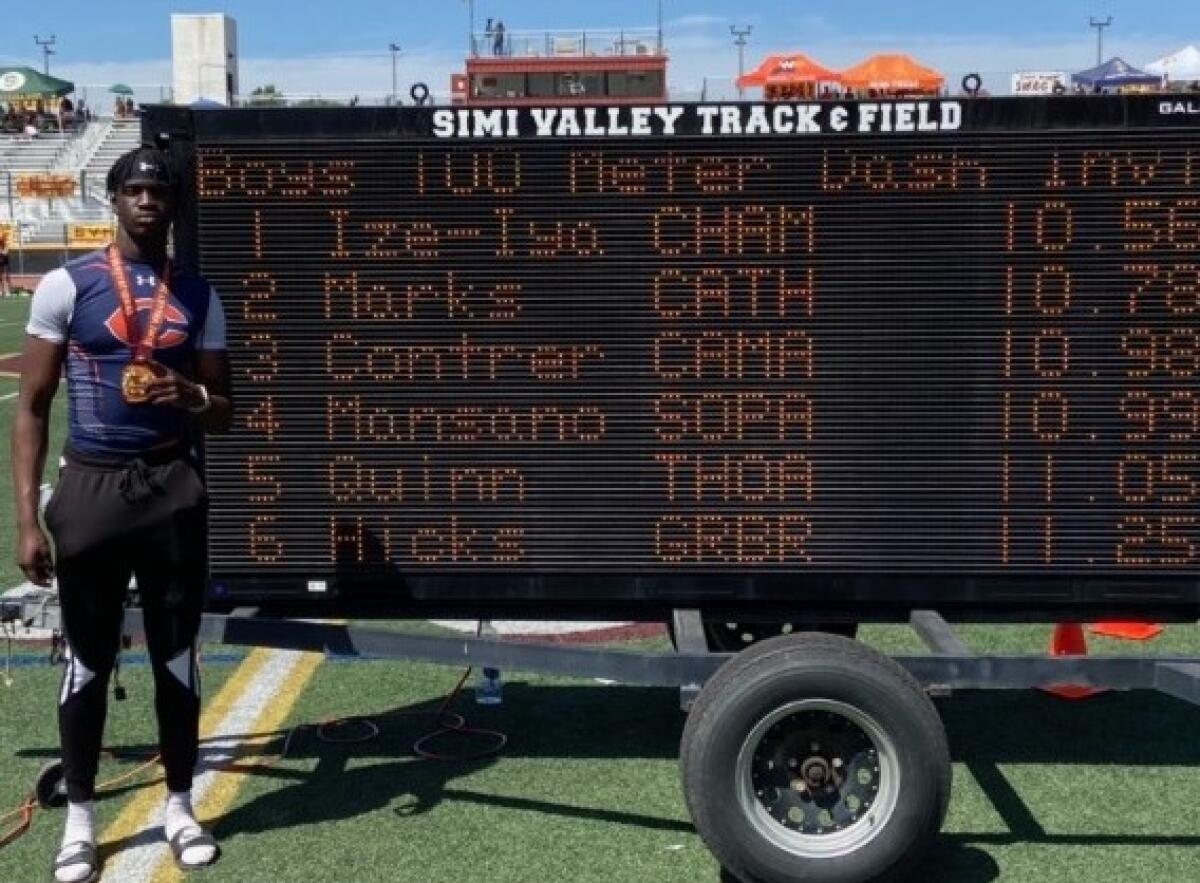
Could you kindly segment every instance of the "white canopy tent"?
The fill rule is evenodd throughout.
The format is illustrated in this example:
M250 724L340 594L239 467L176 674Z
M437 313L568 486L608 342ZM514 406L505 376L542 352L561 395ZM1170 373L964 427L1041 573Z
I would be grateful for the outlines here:
M1146 72L1165 75L1168 81L1177 82L1200 80L1200 48L1192 44L1144 66Z

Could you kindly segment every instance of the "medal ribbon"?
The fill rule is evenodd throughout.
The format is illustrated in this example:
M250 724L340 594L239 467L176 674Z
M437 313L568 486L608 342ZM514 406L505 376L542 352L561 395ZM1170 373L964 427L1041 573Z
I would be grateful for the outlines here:
M144 334L134 348L133 362L147 362L153 354L154 342L163 323L170 293L168 283L171 263L167 260L153 296L151 315ZM115 245L111 245L108 249L107 255L111 277L117 290L128 333L132 339L137 340L137 310L124 263Z

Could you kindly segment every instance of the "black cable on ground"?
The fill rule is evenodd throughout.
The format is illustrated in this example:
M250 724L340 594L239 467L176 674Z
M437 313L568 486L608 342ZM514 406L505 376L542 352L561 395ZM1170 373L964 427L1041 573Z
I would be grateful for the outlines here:
M470 726L463 715L451 710L462 694L463 688L473 671L473 667L467 667L455 686L432 715L435 720L435 728L412 743L414 753L425 759L441 762L468 762L496 755L508 744L508 736L501 731ZM381 736L381 729L369 716L361 715L327 720L317 724L300 724L288 731L281 752L265 766L270 767L286 759L296 735L306 729L315 729L317 739L327 744L358 744ZM0 814L0 826L16 816L21 818L10 831L0 834L0 850L29 832L38 807L36 796L30 793L16 809ZM433 751L425 746L435 740L455 735L491 739L496 743L479 751L456 754ZM127 781L160 761L160 755L156 753L130 771L97 785L97 793ZM365 733L349 736L337 735L339 729L358 724L365 728ZM426 716L432 713L427 711L400 712L403 716ZM110 749L103 754L111 758L116 757Z

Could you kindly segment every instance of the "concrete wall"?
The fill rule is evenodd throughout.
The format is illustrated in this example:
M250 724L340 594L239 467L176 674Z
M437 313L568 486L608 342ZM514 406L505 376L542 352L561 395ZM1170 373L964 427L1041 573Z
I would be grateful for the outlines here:
M239 92L238 73L237 27L235 19L223 14L173 14L171 18L173 63L173 97L176 104L190 104L201 99L225 103Z

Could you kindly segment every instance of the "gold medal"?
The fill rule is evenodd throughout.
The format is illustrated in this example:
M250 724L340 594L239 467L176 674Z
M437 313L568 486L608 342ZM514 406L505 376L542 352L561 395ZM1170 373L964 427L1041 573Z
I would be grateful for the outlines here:
M122 397L127 404L144 404L148 398L148 386L155 379L156 374L149 364L139 361L135 361L126 365L122 373L121 381Z
M154 350L154 342L163 323L170 294L168 283L171 274L170 263L166 262L154 293L149 322L139 342L133 348L132 361L124 367L121 378L121 390L124 401L130 405L147 403L148 398L148 387L159 374L149 362ZM127 331L131 338L137 339L137 308L122 259L115 245L108 247L108 258L110 273L118 294Z

